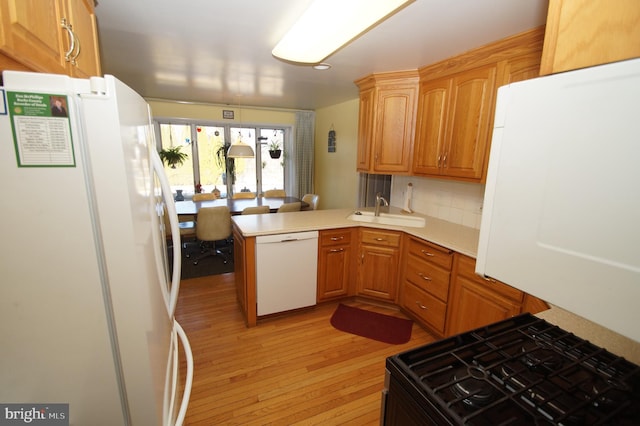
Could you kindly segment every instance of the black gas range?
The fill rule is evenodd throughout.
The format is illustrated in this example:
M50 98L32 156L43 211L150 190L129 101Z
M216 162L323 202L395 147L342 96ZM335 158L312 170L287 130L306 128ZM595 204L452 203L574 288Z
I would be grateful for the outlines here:
M530 314L525 314L389 357L386 361L387 373L383 395L381 423L387 425L574 425L640 425L640 367L560 328Z

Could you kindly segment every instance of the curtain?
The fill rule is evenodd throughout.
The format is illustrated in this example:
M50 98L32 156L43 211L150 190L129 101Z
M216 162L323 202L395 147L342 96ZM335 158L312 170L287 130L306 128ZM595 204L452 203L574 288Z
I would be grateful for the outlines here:
M297 111L295 118L295 130L294 147L293 151L294 155L291 180L292 184L291 193L295 196L301 197L305 194L314 192L314 143L315 121L315 113L312 111Z

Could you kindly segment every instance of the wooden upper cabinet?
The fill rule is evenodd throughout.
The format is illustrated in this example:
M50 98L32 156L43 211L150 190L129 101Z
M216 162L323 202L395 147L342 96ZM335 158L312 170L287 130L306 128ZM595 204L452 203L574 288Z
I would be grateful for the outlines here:
M543 35L542 27L491 44L435 64L424 67L419 70L420 77L417 112L417 126L412 165L412 174L420 176L430 176L474 182L482 182L486 177L497 89L502 85L538 76Z
M64 54L66 42L60 24L64 14L63 5L60 1L20 0L0 0L1 28L1 43L0 48L4 54L24 64L35 71L58 73L67 73L67 64Z
M438 175L440 171L441 154L445 149L445 134L449 103L448 99L452 89L452 78L447 78L420 82L418 106L419 115L417 119L417 129L414 145L413 168L414 174Z
M490 131L489 126L493 114L496 67L492 65L459 74L453 77L452 91L450 101L445 148L441 162L442 175L474 179L480 179L482 175L485 151L489 144Z
M2 63L18 63L31 70L50 73L65 74L76 77L85 77L101 74L100 66L96 22L92 0L57 0L53 1L25 0L0 0L0 53L11 60ZM21 67L3 66L3 69L25 69Z
M429 80L420 83L418 129L413 164L413 173L419 175L447 176L478 180L482 177L485 153L487 147L494 100L494 90L496 79L496 65L491 65L467 71L443 79Z
M633 58L640 57L640 2L636 0L591 0L587 1L565 0L550 0L540 71L540 75L545 75Z
M415 126L415 120L418 86L418 76L417 71L374 74L356 81L361 93L360 102L358 149L357 167L358 171L373 173L383 173L406 174L410 172Z
M359 115L358 132L357 159L357 171L369 172L371 163L371 150L374 118L375 112L375 106L374 99L376 90L372 87L361 91L360 94Z
M75 77L86 78L93 76L100 76L101 72L96 19L93 6L93 0L67 0L67 13L68 19L72 24L72 29L76 37L79 44L77 55L70 67L70 75Z

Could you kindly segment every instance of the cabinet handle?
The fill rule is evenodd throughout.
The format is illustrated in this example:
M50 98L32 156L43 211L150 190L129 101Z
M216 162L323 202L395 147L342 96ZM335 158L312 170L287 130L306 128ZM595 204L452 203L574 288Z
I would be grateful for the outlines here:
M328 250L331 252L341 252L345 250L342 248L338 248L340 249L334 249Z
M432 279L430 277L426 276L421 272L419 272L416 274L424 280L427 281L431 281Z
M415 302L418 307L423 310L427 310L428 308L420 303L420 301L417 301Z
M75 49L75 41L76 39L72 29L72 25L67 23L66 18L61 18L61 27L67 31L70 45L69 50L65 54L65 59L67 62L71 62L72 55Z
M431 257L435 256L435 255L431 253L426 251L427 250L422 249L421 252L425 255L429 257Z
M438 155L437 160L437 168L440 168L441 162L441 155Z
M69 44L70 42L69 50L65 54L65 61L70 63L73 65L77 65L76 60L80 53L80 47L79 42L74 32L73 33L72 25L67 22L66 18L61 18L61 27L67 31L69 38Z
M374 238L375 241L381 242L386 241L386 238L378 237Z
M443 159L443 168L446 168L447 166L447 154L449 153L445 153Z
M345 238L343 237L345 236L342 236L338 237L331 237L331 240L334 241L339 241Z
M76 46L76 51L75 55L73 55L71 62L73 65L77 65L77 59L79 56L81 52L81 45L80 41L75 32L73 32L74 37Z
M498 282L494 279L487 277L483 277L484 280L491 283L495 283Z

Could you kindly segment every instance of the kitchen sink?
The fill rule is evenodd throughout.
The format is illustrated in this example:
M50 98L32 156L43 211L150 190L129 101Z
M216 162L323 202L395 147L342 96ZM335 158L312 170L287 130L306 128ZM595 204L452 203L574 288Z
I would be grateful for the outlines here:
M368 211L356 211L348 216L347 219L355 221L362 222L409 227L424 227L426 223L424 217L408 216L410 215L385 213L381 212L379 216L374 216L374 212Z

